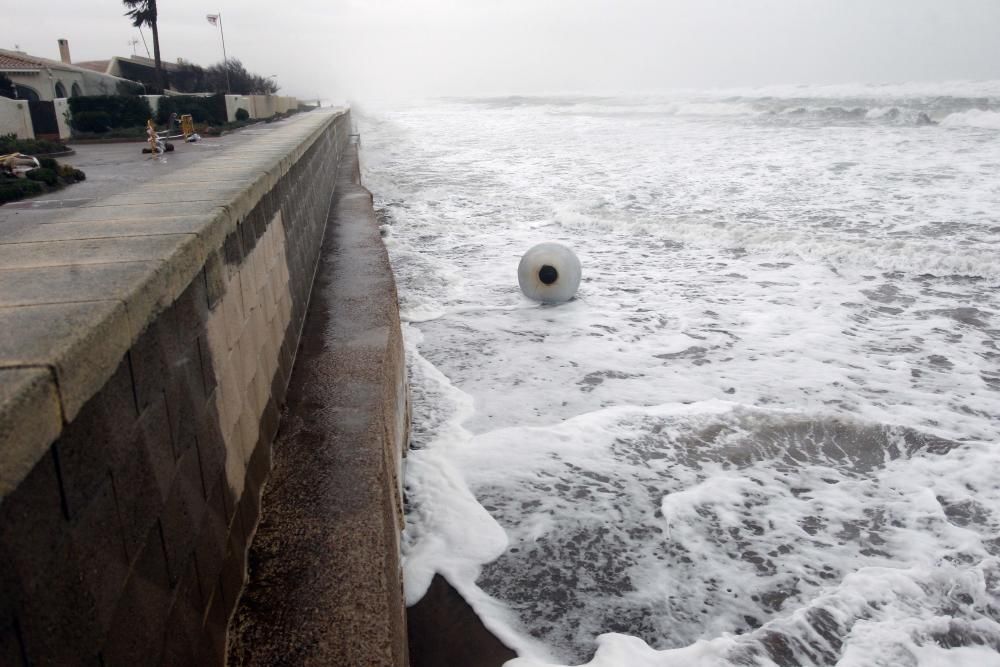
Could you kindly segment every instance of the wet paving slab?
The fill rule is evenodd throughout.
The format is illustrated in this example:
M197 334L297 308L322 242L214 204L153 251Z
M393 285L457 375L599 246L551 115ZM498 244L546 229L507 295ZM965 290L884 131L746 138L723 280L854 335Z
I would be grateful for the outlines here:
M67 164L84 171L88 179L57 191L6 204L0 206L0 243L15 242L39 225L57 222L68 210L93 205L103 199L116 195L126 195L141 185L154 184L159 179L178 171L191 170L204 159L244 143L251 138L266 134L295 121L294 115L291 119L256 125L218 137L205 138L195 143L173 142L176 150L159 157L141 154L145 141L100 144L69 144L75 154L56 158L62 164ZM172 209L168 199L161 203L150 206L150 214L159 217ZM217 174L210 180L221 180Z

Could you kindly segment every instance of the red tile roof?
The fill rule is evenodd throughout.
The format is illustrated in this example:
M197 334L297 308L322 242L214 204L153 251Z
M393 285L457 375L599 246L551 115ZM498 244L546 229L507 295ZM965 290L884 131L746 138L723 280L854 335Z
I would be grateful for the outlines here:
M43 66L40 62L29 57L18 54L7 53L0 53L0 70L39 70Z

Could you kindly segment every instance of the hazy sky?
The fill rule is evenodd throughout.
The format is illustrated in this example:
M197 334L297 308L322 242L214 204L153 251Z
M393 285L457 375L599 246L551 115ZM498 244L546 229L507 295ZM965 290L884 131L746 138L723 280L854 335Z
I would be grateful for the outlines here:
M228 53L262 75L276 74L283 92L300 96L358 100L474 93L499 94L568 91L590 92L651 91L682 87L725 87L793 83L899 82L917 80L1000 79L1000 0L284 0L214 0L214 5L192 0L159 0L162 57L171 60L181 57L204 65L222 59L218 33L205 19L205 13L222 11ZM116 0L0 0L0 46L58 59L57 37L68 38L74 60L103 59L132 52L128 42L136 34Z

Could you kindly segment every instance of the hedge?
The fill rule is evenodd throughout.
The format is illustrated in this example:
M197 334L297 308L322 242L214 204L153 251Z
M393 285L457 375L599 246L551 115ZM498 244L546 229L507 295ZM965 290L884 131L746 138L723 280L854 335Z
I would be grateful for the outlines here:
M25 173L26 178L35 181L43 182L51 187L53 187L57 185L59 181L59 176L55 170L47 168L35 168Z
M26 173L24 178L18 178L4 172L0 172L0 204L45 193L50 190L56 189L87 179L84 172L69 165L65 164L60 165L55 159L43 157L39 159L41 167L30 170Z
M74 114L72 118L72 123L73 129L79 132L99 133L106 132L112 129L112 119L109 113L102 111L81 111Z
M72 97L68 100L71 113L71 127L83 131L103 131L109 128L115 128L145 126L147 120L153 116L146 98L136 96L106 95L100 96L82 96ZM97 114L106 114L106 121ZM106 124L97 129L102 122Z
M157 121L161 125L167 122L171 113L176 113L178 117L185 114L191 114L195 123L224 124L228 121L224 93L210 96L165 96L160 98Z
M39 182L31 180L13 179L0 179L0 204L21 199L25 197L41 194L44 190L44 186Z
M52 153L57 153L67 151L68 147L60 142L56 142L42 139L19 139L15 133L0 135L0 154L6 154L19 152L28 155L34 155Z

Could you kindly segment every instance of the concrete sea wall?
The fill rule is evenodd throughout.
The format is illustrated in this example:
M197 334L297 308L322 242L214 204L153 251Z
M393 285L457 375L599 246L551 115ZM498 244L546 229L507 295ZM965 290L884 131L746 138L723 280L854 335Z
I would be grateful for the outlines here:
M231 629L230 666L313 665L383 667L407 665L408 657L399 557L399 535L403 525L401 465L408 442L409 402L395 282L368 192L360 184L356 146L350 146L342 161L312 297L281 429L275 448L272 478L264 493L264 514L250 553L250 580Z
M272 447L310 297L338 169L349 143L350 115L344 111L304 113L284 126L135 190L75 209L57 224L40 226L10 243L0 242L0 553L0 664L219 665L225 662L226 628L245 583L247 549L261 516L260 495L271 468ZM391 403L388 440L405 443L404 403L397 395L380 398ZM378 372L393 375L397 392L404 389L401 355ZM379 493L398 508L396 473ZM387 568L398 571L398 545L388 545Z

